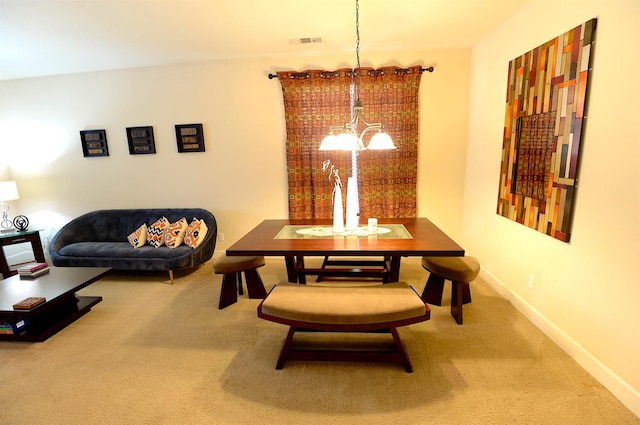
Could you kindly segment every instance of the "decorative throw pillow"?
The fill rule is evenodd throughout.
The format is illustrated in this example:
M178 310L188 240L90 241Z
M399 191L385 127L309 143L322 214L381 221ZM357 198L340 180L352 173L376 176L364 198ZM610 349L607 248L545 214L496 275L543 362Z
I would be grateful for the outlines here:
M167 218L163 216L152 224L147 227L147 243L152 246L157 248L162 246L165 241L165 234L169 227L170 223Z
M188 225L186 218L183 217L179 220L171 224L168 229L165 235L165 245L171 249L176 248L182 244L183 242Z
M134 248L138 248L144 246L147 241L147 226L144 222L140 227L130 234L127 238L129 242Z
M188 246L194 249L199 246L204 239L207 233L208 228L205 222L196 218L194 218L188 227L185 234L184 243Z

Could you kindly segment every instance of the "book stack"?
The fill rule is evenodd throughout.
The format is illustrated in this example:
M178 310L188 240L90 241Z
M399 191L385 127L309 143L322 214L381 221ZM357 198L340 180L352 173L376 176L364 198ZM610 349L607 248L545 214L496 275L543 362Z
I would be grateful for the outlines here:
M0 334L19 334L26 329L29 323L28 318L11 318L0 321Z
M32 263L26 264L18 268L17 271L20 277L34 278L41 275L46 273L50 270L47 263L34 262L36 263Z
M30 310L37 306L46 302L46 298L42 297L29 297L19 302L12 305L15 310Z

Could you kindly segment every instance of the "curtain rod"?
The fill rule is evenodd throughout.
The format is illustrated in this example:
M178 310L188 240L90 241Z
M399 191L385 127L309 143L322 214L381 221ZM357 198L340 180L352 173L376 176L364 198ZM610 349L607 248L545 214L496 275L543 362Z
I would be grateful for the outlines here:
M432 72L434 71L434 67L432 66L430 66L426 68L421 68L420 71L421 73L426 72ZM273 74L269 73L268 76L269 79L278 78L277 74Z

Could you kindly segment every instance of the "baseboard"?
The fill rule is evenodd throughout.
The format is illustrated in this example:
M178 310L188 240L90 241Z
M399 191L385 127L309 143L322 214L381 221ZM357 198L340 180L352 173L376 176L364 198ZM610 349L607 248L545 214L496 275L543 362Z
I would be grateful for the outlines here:
M553 341L606 388L628 408L636 415L640 417L640 393L579 344L566 333L517 294L512 291L491 273L482 269L479 276L483 279Z

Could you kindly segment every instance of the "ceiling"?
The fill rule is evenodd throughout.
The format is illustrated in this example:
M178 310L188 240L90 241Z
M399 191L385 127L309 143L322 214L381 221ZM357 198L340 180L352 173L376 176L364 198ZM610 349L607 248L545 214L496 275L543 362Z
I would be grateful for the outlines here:
M124 68L168 65L228 59L329 54L355 52L355 0L0 0L0 80ZM526 4L529 0L361 0L359 7L361 53L368 51L449 49L470 47ZM300 38L322 38L321 43L299 43Z

